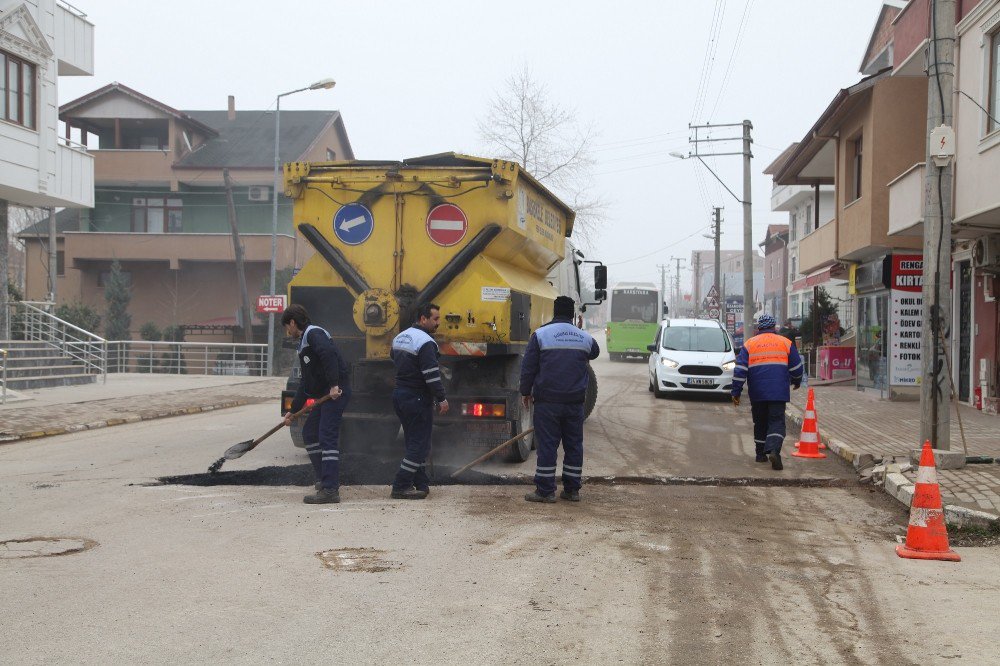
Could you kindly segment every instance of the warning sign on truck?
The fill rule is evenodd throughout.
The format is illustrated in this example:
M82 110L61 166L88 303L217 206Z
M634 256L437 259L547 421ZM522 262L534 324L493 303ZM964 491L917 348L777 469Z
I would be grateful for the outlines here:
M481 288L481 301L488 302L504 302L510 299L510 288L485 286Z

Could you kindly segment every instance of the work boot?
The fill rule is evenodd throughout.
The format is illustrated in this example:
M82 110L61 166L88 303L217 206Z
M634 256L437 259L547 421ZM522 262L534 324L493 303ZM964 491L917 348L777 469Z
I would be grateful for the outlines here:
M529 502L548 503L555 503L556 499L554 494L550 495L541 495L537 490L533 492L525 495L525 500Z
M400 490L395 488L392 489L390 497L393 499L420 500L425 499L430 492L426 490L419 490L412 487L404 490Z
M771 464L773 470L783 470L783 465L781 459L780 454L776 452L767 454L767 458L770 460Z
M564 489L559 495L560 499L566 500L574 502L580 502L580 497L579 490L568 490Z
M769 461L768 457L763 454L759 454L755 456L755 461L758 463L765 463Z
M305 496L303 500L305 503L312 504L335 503L339 503L340 501L339 491L336 489L324 489L322 488L314 494Z
M415 489L419 492L423 492L425 497L429 496L430 492L430 491L429 487L421 487Z
M314 485L315 490L320 491L318 490L322 490L322 483L319 481L317 481Z

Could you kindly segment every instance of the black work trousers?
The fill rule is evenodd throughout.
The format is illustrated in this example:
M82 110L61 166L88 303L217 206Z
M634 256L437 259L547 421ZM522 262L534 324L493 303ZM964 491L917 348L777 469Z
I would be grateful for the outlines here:
M751 403L751 411L754 427L754 440L757 457L771 453L780 453L782 445L786 432L785 414L786 402L782 401L756 401Z

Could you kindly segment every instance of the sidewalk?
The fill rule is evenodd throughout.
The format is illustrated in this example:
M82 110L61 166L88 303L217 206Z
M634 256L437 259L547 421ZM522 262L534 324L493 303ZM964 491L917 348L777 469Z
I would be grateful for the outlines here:
M108 374L106 384L99 379L94 384L8 392L6 405L0 405L0 444L8 442L154 419L264 402L274 401L276 418L279 412L278 401L287 379L281 377L252 377L193 375L126 374Z
M885 476L884 489L909 507L917 468L906 469L911 449L920 448L920 402L888 402L857 391L854 385L814 386L818 424L821 437L833 452L861 469L871 465L869 455L876 461L903 464L899 475L890 470ZM937 471L937 475L949 523L971 523L983 525L990 520L1000 520L1000 463L968 465L961 469ZM1000 418L963 405L960 409L970 456L988 456L1000 461ZM807 393L805 389L793 392L788 411L789 418L797 424L801 424ZM963 451L962 439L955 407L951 408L951 451Z

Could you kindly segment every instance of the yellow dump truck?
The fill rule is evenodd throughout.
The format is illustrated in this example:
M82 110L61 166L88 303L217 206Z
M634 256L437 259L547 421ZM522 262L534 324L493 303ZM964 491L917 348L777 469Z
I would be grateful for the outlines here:
M342 427L343 450L355 452L394 441L400 427L390 402L395 372L389 356L393 336L412 323L409 307L426 300L440 305L441 324L435 336L442 354L441 365L451 410L434 421L450 436L434 438L481 448L494 447L531 426L531 416L517 398L520 363L532 331L550 319L554 297L570 295L582 310L603 300L607 269L599 262L588 262L569 242L575 213L515 163L447 153L398 161L289 163L284 166L285 193L293 200L293 219L299 233L316 251L289 284L289 302L304 305L314 323L327 329L352 367L353 396ZM507 459L523 462L532 447L530 435L512 446ZM594 289L584 288L579 271L584 264L594 264ZM596 381L592 375L587 414L596 400ZM282 399L287 402L297 380L297 366ZM292 438L301 446L301 433L293 429Z

